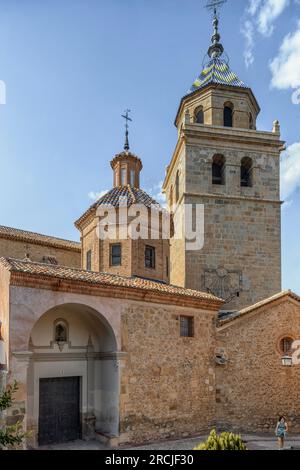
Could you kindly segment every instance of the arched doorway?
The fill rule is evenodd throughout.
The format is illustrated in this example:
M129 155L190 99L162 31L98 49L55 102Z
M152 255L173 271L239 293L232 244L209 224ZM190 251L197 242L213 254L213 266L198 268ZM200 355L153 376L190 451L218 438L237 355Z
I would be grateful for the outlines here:
M69 441L77 439L94 437L95 430L105 434L117 436L119 429L119 381L118 358L116 339L113 331L110 325L102 315L89 306L70 303L56 306L44 313L35 324L30 334L29 349L32 353L28 373L28 417L30 428L36 430L36 444L43 445Z

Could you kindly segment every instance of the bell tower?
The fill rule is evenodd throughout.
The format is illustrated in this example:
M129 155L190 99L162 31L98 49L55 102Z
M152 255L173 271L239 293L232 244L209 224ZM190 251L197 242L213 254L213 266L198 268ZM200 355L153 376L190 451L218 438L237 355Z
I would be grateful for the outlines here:
M178 141L164 181L164 189L172 213L179 209L184 219L188 207L200 205L204 210L204 244L202 249L189 251L186 240L172 238L171 243L170 282L188 288L211 292L226 300L225 311L236 311L281 291L281 209L279 175L280 154L285 144L280 140L280 124L275 120L272 132L257 130L256 121L260 108L252 91L231 69L229 60L224 51L219 32L219 20L216 7L220 2L214 1L214 7L212 40L205 66L187 94L181 100L175 122L178 132Z

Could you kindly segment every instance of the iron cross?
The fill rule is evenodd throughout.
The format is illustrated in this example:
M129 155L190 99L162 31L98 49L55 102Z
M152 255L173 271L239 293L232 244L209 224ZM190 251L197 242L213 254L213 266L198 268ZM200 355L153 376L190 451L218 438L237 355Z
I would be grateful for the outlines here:
M132 122L132 120L129 116L129 113L132 111L129 109L127 109L124 115L120 115L125 119L126 122L125 127L126 130L125 135L125 141L124 150L128 152L130 147L129 146L129 138L128 140L129 130L128 132L129 127L128 123L129 121Z
M222 7L227 1L228 0L209 0L206 6L206 7L209 11L213 11L215 16L217 15L217 13L218 9Z

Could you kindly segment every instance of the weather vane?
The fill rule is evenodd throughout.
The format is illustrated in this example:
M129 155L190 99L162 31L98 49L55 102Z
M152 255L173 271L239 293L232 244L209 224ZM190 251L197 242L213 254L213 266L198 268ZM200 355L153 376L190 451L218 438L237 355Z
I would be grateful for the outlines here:
M131 110L129 109L127 109L122 116L125 120L126 121L125 126L125 131L126 129L125 136L125 141L124 150L128 152L130 147L129 144L129 137L128 139L129 131L129 124L128 126L129 121L132 122L132 120L129 116L129 113L131 113Z
M214 16L217 17L218 9L219 9L228 1L226 0L208 0L206 7L208 11L213 11Z

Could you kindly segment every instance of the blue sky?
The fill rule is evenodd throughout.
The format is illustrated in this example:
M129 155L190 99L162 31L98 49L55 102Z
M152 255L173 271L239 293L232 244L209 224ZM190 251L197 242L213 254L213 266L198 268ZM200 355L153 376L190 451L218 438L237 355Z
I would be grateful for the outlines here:
M0 106L0 154L1 194L0 224L13 226L77 240L78 235L73 223L93 201L89 195L112 187L112 175L109 160L123 148L124 135L121 114L127 107L131 108L134 120L130 133L131 149L143 159L142 187L155 194L175 146L177 135L173 123L179 102L201 70L203 58L209 45L212 30L210 17L204 8L205 0L0 0L0 79L6 83L6 104ZM299 209L300 205L300 104L292 103L292 96L300 87L300 0L229 0L222 10L220 27L224 46L230 58L231 67L254 92L262 109L258 122L258 129L271 130L273 121L278 118L288 149L283 158L283 196L288 202L283 209L283 287L300 291Z

